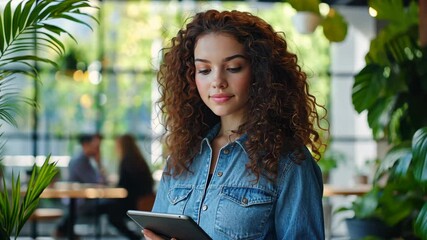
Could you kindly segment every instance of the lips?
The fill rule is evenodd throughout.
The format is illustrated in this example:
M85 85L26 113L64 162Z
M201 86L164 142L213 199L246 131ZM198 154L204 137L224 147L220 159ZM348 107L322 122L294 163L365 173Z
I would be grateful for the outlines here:
M233 97L232 95L220 93L221 94L214 94L209 97L215 102L218 103L222 103L226 102L232 98Z

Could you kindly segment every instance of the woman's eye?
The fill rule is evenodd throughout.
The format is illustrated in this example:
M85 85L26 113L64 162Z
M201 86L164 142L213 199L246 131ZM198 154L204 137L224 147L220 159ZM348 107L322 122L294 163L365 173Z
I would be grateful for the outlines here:
M206 75L211 71L208 69L201 69L197 71L199 72L197 73L201 74Z
M238 67L234 68L227 68L228 71L232 73L237 73L238 72L243 68L241 67Z

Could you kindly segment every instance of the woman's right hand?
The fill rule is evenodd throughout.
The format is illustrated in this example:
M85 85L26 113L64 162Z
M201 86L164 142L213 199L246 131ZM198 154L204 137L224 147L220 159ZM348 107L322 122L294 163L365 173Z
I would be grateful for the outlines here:
M145 230L142 230L142 234L143 234L146 240L163 240L166 238L163 238L157 235L151 231L147 229L143 229ZM178 239L172 238L170 239L172 240L176 240Z

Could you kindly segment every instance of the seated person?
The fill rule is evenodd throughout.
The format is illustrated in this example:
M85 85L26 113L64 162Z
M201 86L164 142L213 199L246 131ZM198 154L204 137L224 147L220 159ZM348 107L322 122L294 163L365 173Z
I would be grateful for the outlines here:
M138 233L133 232L127 227L126 222L129 219L126 215L126 211L130 209L137 209L137 203L139 198L153 193L153 186L154 182L148 165L139 149L134 137L128 134L124 134L116 139L116 149L119 159L119 180L117 185L126 189L128 192L127 198L106 200L101 203L100 210L101 213L106 213L111 224L115 226L120 233L130 239L141 239L142 236Z
M100 156L100 152L101 136L97 134L83 134L78 137L79 144L81 145L81 151L75 156L71 160L68 167L69 176L68 180L71 182L100 184L106 184L106 178L102 166ZM80 199L77 201L76 214L77 216L82 215L94 215L96 208L96 200L86 200ZM66 235L69 225L70 217L68 212L63 218L57 227L54 235L57 237L61 237Z

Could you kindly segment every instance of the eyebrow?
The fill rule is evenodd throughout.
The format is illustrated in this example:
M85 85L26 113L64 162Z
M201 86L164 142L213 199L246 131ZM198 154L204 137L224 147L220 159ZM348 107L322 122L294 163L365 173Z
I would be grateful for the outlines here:
M232 60L236 58L241 58L246 59L246 57L244 55L240 54L237 54L230 56L223 59L223 62L227 62ZM208 63L211 62L205 59L196 58L195 61L196 63L197 61L202 62Z

